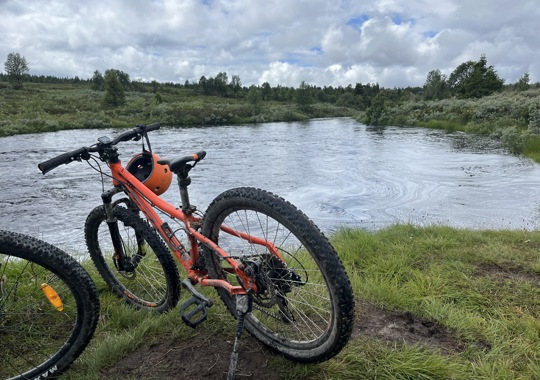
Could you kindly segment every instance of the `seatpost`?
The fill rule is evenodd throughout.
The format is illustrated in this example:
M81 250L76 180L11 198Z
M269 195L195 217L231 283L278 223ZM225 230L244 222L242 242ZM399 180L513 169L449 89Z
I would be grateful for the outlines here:
M179 187L182 206L182 211L187 215L191 215L196 209L194 205L193 207L190 203L188 191L188 187L191 183L191 179L187 173L188 172L182 172L178 174L178 183Z

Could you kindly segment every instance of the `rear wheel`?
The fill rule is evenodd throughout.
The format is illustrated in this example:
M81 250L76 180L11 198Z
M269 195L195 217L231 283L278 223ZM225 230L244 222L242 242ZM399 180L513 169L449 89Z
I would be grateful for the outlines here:
M232 256L253 268L259 293L253 297L253 311L245 317L245 327L253 335L265 344L292 359L307 362L324 361L336 355L349 340L353 328L354 302L351 285L341 262L332 246L320 231L303 213L281 198L265 191L253 188L238 188L224 192L211 203L204 217L203 234L211 239ZM212 277L225 279L233 285L240 284L225 260L206 247L203 252L208 270ZM266 246L259 245L240 237L240 233L263 238L275 246L284 261L269 252ZM236 316L235 298L223 289L218 289L220 296L232 314ZM226 233L220 228L225 225L235 230L235 234Z
M113 291L127 302L137 308L154 310L164 312L176 306L180 295L179 278L178 271L172 256L156 232L143 220L133 212L119 206L114 207L113 215L116 219L120 237L128 266L121 268L115 257L111 236L106 219L104 206L98 206L88 215L85 225L85 238L90 255L100 274Z
M93 282L83 267L66 253L55 247L32 237L8 231L0 231L0 379L27 379L48 378L57 375L76 359L89 343L96 328L99 316L99 300L97 291Z

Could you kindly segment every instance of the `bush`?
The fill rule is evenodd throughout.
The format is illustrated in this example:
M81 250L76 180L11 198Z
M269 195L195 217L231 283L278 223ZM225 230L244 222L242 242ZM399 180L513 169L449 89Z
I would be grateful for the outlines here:
M528 128L529 132L535 135L540 135L540 109L536 109L530 112Z
M501 130L500 139L503 145L513 153L518 154L523 152L524 147L527 140L528 135L522 132L519 128L513 126Z
M112 126L110 122L108 122L98 119L93 119L91 120L85 120L83 124L83 128L88 129L100 129L109 128Z

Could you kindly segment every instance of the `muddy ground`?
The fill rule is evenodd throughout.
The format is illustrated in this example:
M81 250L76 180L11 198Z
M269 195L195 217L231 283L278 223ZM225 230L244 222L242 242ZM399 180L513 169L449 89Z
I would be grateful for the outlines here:
M229 357L233 344L233 336L228 342L217 336L208 336L203 341L199 336L190 340L168 341L142 347L103 372L103 379L192 379L222 380L226 378L229 364ZM436 323L416 317L412 313L389 312L365 302L357 301L357 312L352 339L362 336L380 340L392 344L398 343L421 344L443 353L452 354L461 352L465 347L447 328ZM242 343L236 375L236 379L257 379L280 380L279 375L268 368L268 360L273 354L246 333L242 337ZM180 355L183 360L178 360Z

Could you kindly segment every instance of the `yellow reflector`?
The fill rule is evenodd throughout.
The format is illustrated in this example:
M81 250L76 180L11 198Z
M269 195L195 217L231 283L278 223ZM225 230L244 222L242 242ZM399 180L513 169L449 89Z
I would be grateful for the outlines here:
M63 304L58 294L52 287L45 283L44 282L41 286L41 287L45 295L51 304L59 311L63 311Z

